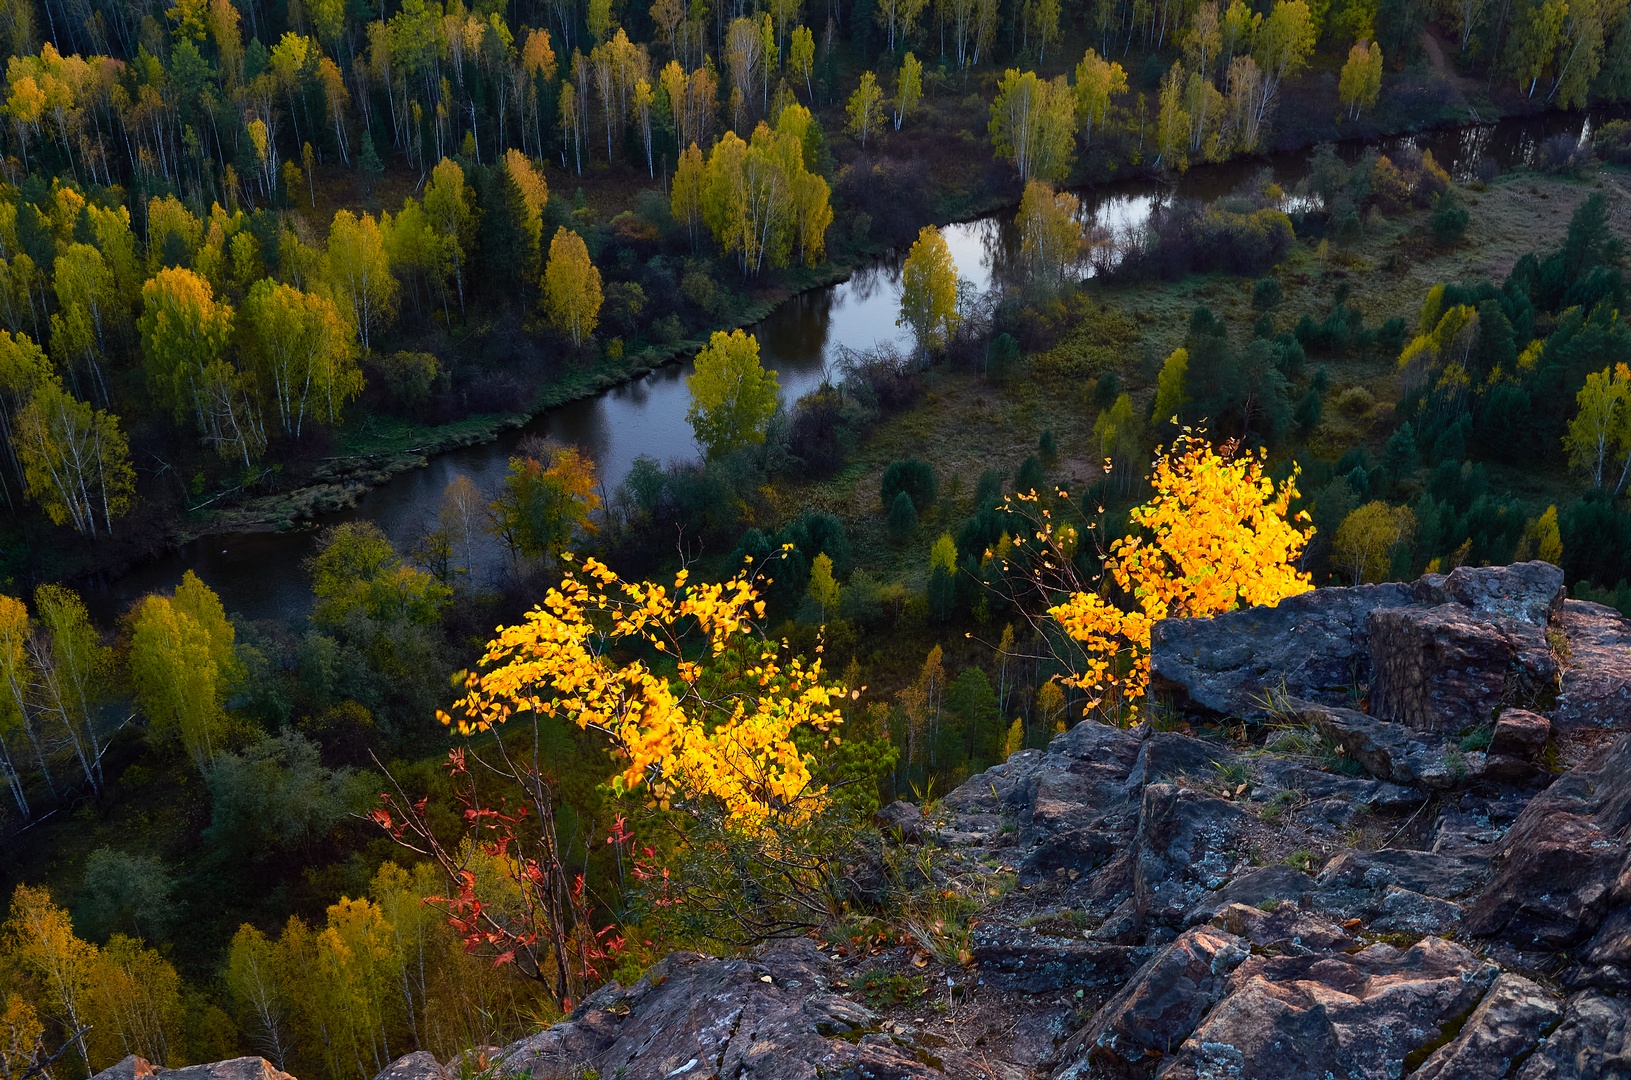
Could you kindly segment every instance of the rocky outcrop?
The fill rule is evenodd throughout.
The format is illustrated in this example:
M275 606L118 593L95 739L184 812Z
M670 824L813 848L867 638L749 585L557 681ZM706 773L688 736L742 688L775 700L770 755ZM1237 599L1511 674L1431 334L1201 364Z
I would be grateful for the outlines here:
M589 1065L602 1076L638 1080L724 1076L749 1080L814 1080L818 1077L883 1078L906 1080L976 1075L973 1065L927 1036L884 1024L879 1014L837 993L827 972L832 962L809 940L799 940L762 949L752 959L722 960L691 953L670 954L629 988L610 983L586 999L565 1022L506 1048L492 1064L498 1075L554 1080Z
M142 1057L131 1055L95 1075L91 1080L140 1080L161 1075L167 1080L295 1080L289 1074L282 1071L261 1056L247 1056L205 1064L175 1068L166 1068L154 1065Z
M1270 1080L1317 1077L1387 1080L1631 1080L1631 733L1631 624L1607 609L1560 600L1560 574L1537 563L1432 575L1413 584L1321 590L1263 609L1156 625L1152 680L1195 731L1124 730L1089 721L968 780L927 811L897 802L876 817L887 843L911 843L914 870L930 864L934 897L979 897L985 905L956 942L930 945L922 914L854 949L826 950L807 940L775 944L734 960L676 952L629 986L603 986L561 1023L464 1067L419 1054L399 1060L379 1080L445 1080L486 1067L497 1076L671 1078L902 1080ZM149 1080L129 1061L100 1080ZM287 1080L251 1070L196 1080ZM893 1003L866 992L877 984L904 988Z
M1211 619L1169 619L1156 624L1152 631L1151 688L1154 695L1171 699L1180 709L1221 715L1262 716L1270 712L1269 699L1279 693L1331 704L1348 705L1370 680L1370 658L1365 619L1374 610L1403 607L1413 601L1409 585L1387 584L1319 590L1289 598L1275 606L1245 609Z
M1552 720L1560 730L1603 729L1631 732L1631 622L1614 609L1593 603L1569 600L1564 603L1557 623L1567 643L1560 688Z
M1626 831L1631 825L1631 739L1621 739L1580 767L1561 777L1529 803L1494 853L1496 872L1468 913L1467 930L1475 936L1499 938L1520 949L1569 949L1593 939L1608 912L1631 901L1631 874L1627 873Z

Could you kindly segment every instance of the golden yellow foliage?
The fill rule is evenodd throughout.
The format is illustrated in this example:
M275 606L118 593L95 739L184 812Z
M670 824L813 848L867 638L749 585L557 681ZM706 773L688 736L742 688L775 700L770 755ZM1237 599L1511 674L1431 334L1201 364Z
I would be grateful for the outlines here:
M1155 497L1130 512L1130 523L1140 532L1113 542L1105 558L1106 578L1134 606L1129 611L1115 605L1100 591L1079 590L1047 612L1085 652L1085 666L1065 681L1093 696L1088 708L1120 701L1134 715L1148 685L1150 630L1163 617L1208 617L1244 607L1271 604L1313 588L1310 577L1295 566L1313 531L1305 514L1289 511L1296 496L1295 475L1277 486L1266 474L1263 456L1233 453L1227 444L1220 453L1198 435L1187 432L1155 460L1151 481ZM1074 545L1073 530L1055 528L1045 516L1035 538L1042 544L1063 549Z
M465 735L486 730L520 712L563 717L606 736L624 767L611 783L619 793L647 784L655 799L716 801L733 825L753 830L773 818L802 822L822 805L826 791L812 776L809 759L793 743L795 731L808 728L824 731L841 722L837 704L844 688L824 677L821 661L782 656L777 644L756 633L752 621L763 616L764 606L746 572L720 584L693 582L682 569L672 585L625 581L603 564L588 558L517 625L501 628L483 658L484 671L467 675L457 718L441 712L439 718ZM619 659L618 650L653 650L668 661L659 668L639 658Z

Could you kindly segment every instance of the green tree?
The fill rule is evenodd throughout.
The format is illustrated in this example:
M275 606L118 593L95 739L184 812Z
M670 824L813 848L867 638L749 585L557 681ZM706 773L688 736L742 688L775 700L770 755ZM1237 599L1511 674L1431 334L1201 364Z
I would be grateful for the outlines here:
M1186 349L1178 348L1165 360L1159 374L1151 415L1151 422L1156 425L1164 425L1178 417L1187 399L1187 378L1189 357Z
M234 628L220 607L218 597L189 570L172 596L148 595L135 609L128 664L138 707L148 719L156 736L180 744L200 773L205 773L214 759L223 728L225 694L241 673L236 657Z
M1067 270L1077 260L1082 240L1082 227L1077 218L1081 200L1067 192L1056 192L1045 182L1034 180L1026 184L1016 221L1021 237L1021 259L1035 279L1045 283L1056 283L1062 280Z
M465 267L476 232L478 215L475 209L473 192L466 182L463 168L444 157L434 168L425 189L423 204L424 212L436 232L441 238L451 259L461 312L464 308L464 289Z
M113 675L112 651L104 645L79 594L61 585L44 584L36 588L34 596L39 631L28 646L38 676L45 708L54 715L68 736L92 790L102 789L102 745L97 723L100 706L108 696Z
M252 286L242 308L240 323L246 354L263 398L272 404L285 437L300 439L308 412L332 426L338 425L343 407L361 393L365 380L356 359L354 329L331 299L263 278Z
M776 372L762 368L757 338L738 329L730 333L714 332L708 346L699 353L687 383L691 401L687 416L698 442L709 458L718 458L745 447L763 443L767 426L778 405L779 389Z
M859 141L864 150L869 135L884 125L883 95L875 74L869 70L863 72L857 89L851 95L846 106L847 121L846 130Z
M130 460L128 445L117 418L72 397L54 377L39 384L11 423L12 449L22 469L26 491L56 525L68 524L84 536L112 536L113 521L127 511L133 498L135 475Z
M1351 48L1339 77L1339 97L1349 111L1349 118L1357 120L1362 109L1373 107L1378 99L1383 68L1383 57L1380 45L1359 41Z
M894 126L896 130L900 129L906 117L922 96L922 63L909 51L904 55L901 68L897 78L897 87L895 107Z
M919 517L911 496L906 490L899 490L890 505L887 521L887 526L891 540L897 545L904 545L914 538L918 530Z
M1124 494L1131 492L1139 477L1138 460L1142 454L1143 430L1128 394L1121 393L1110 408L1100 413L1095 420L1093 430L1101 456L1115 488Z
M1590 478L1594 487L1601 488L1605 486L1605 465L1624 454L1627 463L1615 488L1616 493L1624 487L1627 471L1631 471L1631 366L1622 363L1588 375L1576 398L1578 411L1569 424L1564 440L1570 466L1581 471Z
M601 274L590 259L586 244L578 234L562 226L552 240L543 281L544 300L551 322L559 331L569 334L575 346L580 346L596 327L602 302Z
M1095 128L1103 130L1114 96L1128 92L1127 76L1120 64L1101 57L1090 47L1076 69L1076 87L1077 115L1084 127L1089 143Z
M80 919L89 937L105 939L113 933L125 933L152 943L165 941L176 914L172 898L176 882L161 860L153 855L134 855L103 846L93 851L86 861L78 909Z
M938 489L934 470L929 463L917 458L892 461L884 470L880 484L880 500L885 507L892 507L899 493L907 494L917 512L921 513L927 510L935 501Z
M841 597L840 587L834 576L832 559L823 552L818 554L811 564L810 579L806 594L819 611L820 623L825 624L838 613Z
M923 227L911 248L902 270L901 312L895 323L911 327L919 352L934 353L946 347L954 335L961 318L957 305L957 269L948 244L938 229L930 225Z
M1008 69L999 83L997 95L991 108L988 130L996 154L1014 164L1022 184L1034 179L1060 181L1068 174L1074 149L1076 118L1076 95L1064 75L1046 81L1033 73Z
M957 562L958 554L955 543L949 534L942 534L933 544L930 554L928 597L931 613L936 620L943 622L950 618L955 608L957 589Z
M531 455L512 457L502 492L491 508L494 530L514 551L527 558L557 558L581 538L597 530L592 515L601 506L593 462L571 447L551 447L547 465Z
M424 626L435 624L451 592L429 574L403 563L387 537L372 522L355 522L338 525L324 535L312 563L313 589L317 602L311 618L321 626L341 627L358 620L380 624L403 623Z
M1391 507L1382 501L1373 501L1351 512L1338 527L1333 543L1333 560L1346 571L1353 585L1385 580L1389 574L1393 552L1402 544L1408 544L1413 539L1417 523L1416 515L1407 507Z
M373 335L389 326L396 314L399 286L391 271L383 234L376 219L366 212L359 217L347 209L336 212L331 225L326 248L328 280L338 299L350 309L364 352L370 349Z

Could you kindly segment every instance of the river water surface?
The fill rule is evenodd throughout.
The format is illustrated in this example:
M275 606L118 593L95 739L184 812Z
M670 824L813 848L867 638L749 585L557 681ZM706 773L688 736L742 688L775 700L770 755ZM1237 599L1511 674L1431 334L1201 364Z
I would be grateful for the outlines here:
M581 447L598 465L606 491L614 491L639 455L665 463L696 458L699 453L687 421L689 361L663 367L638 380L542 414L521 430L507 432L494 442L449 452L368 492L348 511L324 516L319 527L351 520L372 520L404 551L435 517L446 485L462 473L487 492L498 488L515 444L526 433L544 434ZM836 366L843 349L865 350L886 342L907 348L908 333L894 323L899 309L901 252L893 252L838 284L792 297L750 330L759 337L764 366L777 370L783 401L788 405L840 374ZM317 528L287 532L209 535L129 573L86 597L103 617L120 612L146 592L171 589L190 568L219 593L229 612L253 619L298 617L312 605L306 563L315 548ZM1559 133L1588 136L1590 119L1553 114L1387 140L1383 152L1408 143L1428 150L1458 180L1472 179L1483 160L1493 159L1504 171L1531 163L1541 141ZM1266 165L1257 160L1194 168L1175 180L1143 179L1080 190L1084 226L1114 234L1139 227L1158 205L1175 198L1216 199ZM943 229L961 276L982 292L1003 281L1018 249L1012 209ZM1308 154L1278 155L1265 163L1288 191L1305 173ZM506 554L494 540L474 552L474 576L487 581L504 571ZM1356 157L1363 147L1346 146L1345 156Z

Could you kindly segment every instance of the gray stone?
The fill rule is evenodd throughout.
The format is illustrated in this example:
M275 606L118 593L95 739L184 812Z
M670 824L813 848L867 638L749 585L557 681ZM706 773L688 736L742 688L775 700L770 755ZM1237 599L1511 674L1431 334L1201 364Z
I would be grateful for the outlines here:
M1509 704L1535 702L1556 691L1558 668L1550 650L1544 627L1515 619L1491 619L1460 603L1372 611L1366 619L1372 664L1371 711L1376 717L1422 731L1458 734L1493 721L1501 709Z
M1323 888L1339 887L1365 889L1379 893L1391 886L1442 899L1459 899L1471 896L1483 887L1490 877L1490 860L1468 855L1454 855L1405 849L1386 849L1377 851L1350 850L1340 853L1325 866L1317 877L1317 884Z
M1562 1022L1542 1042L1530 1058L1517 1070L1517 1080L1631 1080L1631 1024L1627 1024L1631 1006L1624 1000L1608 996L1598 991L1588 991L1568 997L1564 1005Z
M931 1053L921 1039L908 1033L881 1034L881 1018L869 1009L832 992L824 971L828 962L807 938L763 947L752 959L721 960L692 953L670 953L629 989L610 984L584 1001L569 1020L506 1048L494 1065L503 1075L525 1073L537 1080L554 1077L586 1065L624 1080L668 1080L675 1077L729 1076L743 1080L814 1080L823 1076L883 1077L910 1080L976 1075L972 1061L940 1046Z
M1140 1075L1147 1060L1169 1054L1186 1039L1223 992L1228 974L1251 954L1247 943L1234 935L1209 927L1190 929L1155 954L1095 1016L1090 1023L1067 1042L1060 1055L1067 1064L1059 1078L1087 1076L1087 1058L1103 1073L1118 1076Z
M146 1059L136 1055L128 1055L117 1063L95 1074L90 1080L146 1080L156 1075L159 1070Z
M1483 1080L1510 1075L1514 1065L1528 1056L1562 1016L1562 1006L1557 996L1519 975L1507 972L1500 975L1456 1037L1435 1051L1413 1075L1413 1080Z
M1501 713L1495 724L1488 749L1490 756L1502 755L1532 761L1541 756L1551 736L1551 722L1545 717L1527 710L1510 708Z
M1561 732L1586 729L1631 730L1631 622L1612 607L1570 599L1563 604L1559 622L1569 648L1564 660L1560 689L1552 715L1553 723Z
M921 810L915 805L899 799L877 810L876 823L886 838L897 838L906 844L920 843L926 832L926 825Z
M1235 756L1228 748L1190 736L1169 732L1155 732L1144 740L1137 758L1126 779L1127 787L1134 788L1169 779L1185 778L1204 780L1216 776L1222 768L1233 762Z
M1080 938L1068 938L1017 928L992 926L977 928L971 938L971 952L984 977L1027 992L1119 984L1148 956L1148 950Z
M1250 957L1231 974L1226 994L1158 1075L1163 1080L1239 1077L1260 1080L1304 1080L1311 1077L1395 1078L1403 1074L1406 1060L1443 1039L1446 1030L1472 1010L1497 973L1462 946L1429 937L1406 951L1381 943L1353 953Z
M1264 904L1296 903L1314 888L1314 878L1288 865L1278 864L1254 870L1235 878L1215 891L1205 894L1184 916L1184 925L1192 925L1209 921L1232 905L1244 905L1255 909Z
M290 1075L276 1068L270 1061L258 1056L245 1056L216 1062L180 1068L159 1070L164 1080L295 1080Z
M426 1051L417 1051L397 1059L376 1075L375 1080L448 1080L448 1074L434 1055ZM457 1069L451 1075L458 1076Z
M1366 615L1373 610L1406 606L1414 600L1409 585L1388 584L1320 589L1290 597L1273 606L1247 608L1209 619L1168 619L1154 624L1151 646L1151 695L1170 699L1182 710L1257 718L1273 713L1266 700L1282 693L1332 704L1348 704L1355 690L1370 681L1370 656L1365 624Z
M1529 802L1496 850L1496 872L1468 913L1465 929L1475 936L1498 937L1519 948L1569 949L1591 939L1610 908L1631 898L1615 895L1626 861L1625 834L1631 823L1631 738L1623 737L1556 781Z
M1290 699L1284 704L1288 713L1302 722L1312 724L1322 737L1342 748L1348 756L1375 777L1402 785L1414 785L1436 790L1446 790L1472 783L1482 777L1486 757L1481 752L1462 753L1455 743L1349 709Z
M1378 933L1401 933L1417 937L1430 936L1452 936L1459 930L1464 914L1464 907L1453 902L1389 884L1385 889L1368 924L1368 930Z
M1172 926L1182 925L1185 913L1206 893L1216 889L1233 877L1241 857L1237 849L1241 835L1253 818L1234 804L1194 790L1167 784L1150 784L1144 790L1138 830L1135 839L1134 899L1140 923L1154 922Z
M1235 903L1221 912L1212 924L1251 942L1255 953L1266 955L1308 955L1318 953L1346 952L1356 946L1357 941L1341 928L1313 913L1304 911L1296 904L1280 904L1271 911Z
M1469 608L1476 617L1487 620L1508 620L1543 628L1555 619L1564 600L1563 571L1552 564L1539 560L1494 567L1458 567L1446 575L1429 574L1412 584L1412 594L1416 602L1429 605L1458 604Z

